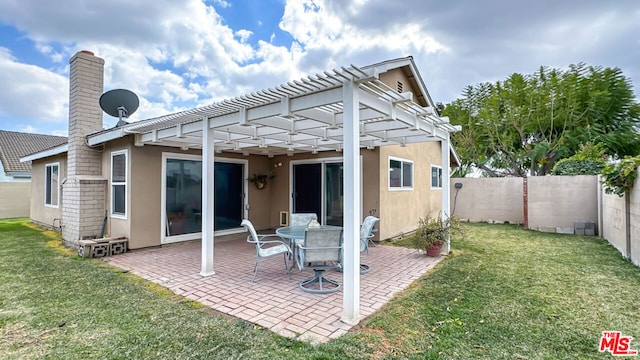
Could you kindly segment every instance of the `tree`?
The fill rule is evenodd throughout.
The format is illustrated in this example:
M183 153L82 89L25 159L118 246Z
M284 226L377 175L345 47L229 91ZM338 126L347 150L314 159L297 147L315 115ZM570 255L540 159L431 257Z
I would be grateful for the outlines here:
M606 166L606 155L602 143L594 145L590 142L585 143L587 144L581 144L579 151L572 156L558 161L551 170L551 175L596 175L602 173L603 168Z
M478 168L487 176L495 177L502 176L546 175L558 161L574 155L582 144L589 142L595 145L600 144L607 154L615 159L640 152L640 136L636 130L640 119L640 104L635 100L630 79L626 78L620 69L589 66L581 63L562 70L543 67L531 75L512 74L506 80L493 83L484 83L466 87L462 93L462 97L447 105L443 112L456 125L462 125L462 131L452 134L452 141L461 159L463 169Z

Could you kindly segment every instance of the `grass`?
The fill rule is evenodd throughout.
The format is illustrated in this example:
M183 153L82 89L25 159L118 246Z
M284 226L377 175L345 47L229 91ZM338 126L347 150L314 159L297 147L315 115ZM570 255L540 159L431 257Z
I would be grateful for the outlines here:
M370 329L377 329L377 342L386 342L392 345L389 353L405 358L494 359L562 359L611 358L610 354L602 354L597 352L601 331L618 330L629 336L640 337L640 270L622 257L614 248L599 238L525 231L514 225L465 224L465 237L454 242L454 254L430 274L420 280L387 306L366 325ZM632 348L640 350L640 343L635 339Z
M113 268L98 260L80 258L60 247L55 233L46 233L26 225L25 219L0 220L0 353L3 358L128 359L132 358L209 359L343 359L347 358L458 359L540 359L611 358L596 351L603 330L620 330L626 335L640 338L640 270L625 260L609 245L597 238L524 231L512 225L465 224L465 238L454 241L454 253L355 330L339 339L318 346L281 337L252 324L225 316L174 295L165 289ZM640 349L635 338L631 348Z
M362 346L353 344L315 346L302 342L284 338L246 322L226 317L177 296L130 274L123 273L97 259L85 259L65 253L49 236L24 225L24 220L0 221L0 354L3 359L94 359L235 359L348 358L352 354L359 356Z

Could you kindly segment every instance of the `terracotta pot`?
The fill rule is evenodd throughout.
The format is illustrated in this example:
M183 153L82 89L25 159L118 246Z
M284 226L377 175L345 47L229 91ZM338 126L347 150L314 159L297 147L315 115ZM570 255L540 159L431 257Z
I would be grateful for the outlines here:
M441 255L442 245L443 244L431 244L427 246L426 251L426 255L430 257L438 257Z

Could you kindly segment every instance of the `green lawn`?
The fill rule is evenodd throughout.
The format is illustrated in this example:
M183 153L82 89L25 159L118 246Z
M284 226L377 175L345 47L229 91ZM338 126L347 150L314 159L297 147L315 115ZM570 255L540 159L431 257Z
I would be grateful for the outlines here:
M162 288L108 266L99 260L81 258L60 248L50 234L26 226L23 219L0 221L0 353L2 358L43 358L86 359L90 358L245 359L441 358L460 359L538 359L613 358L608 354L597 353L597 347L602 330L617 330L640 339L640 270L622 258L615 249L599 239L569 235L547 234L520 230L516 225L465 224L465 237L454 240L454 253L361 326L341 338L322 345L313 345L281 337L246 322L236 320L175 296ZM632 348L640 349L640 343L633 339Z

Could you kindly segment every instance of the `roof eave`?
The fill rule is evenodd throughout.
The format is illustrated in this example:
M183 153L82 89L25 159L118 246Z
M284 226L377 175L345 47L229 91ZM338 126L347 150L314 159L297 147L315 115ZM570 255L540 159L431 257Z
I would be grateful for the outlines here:
M15 171L5 171L6 175L11 176L15 178L30 178L31 176L31 172Z
M94 146L98 145L114 140L121 138L128 134L123 128L115 128L110 130L109 130L87 135L87 144L90 146Z
M63 144L40 152L39 152L24 156L20 158L20 162L24 162L36 160L48 157L57 155L68 152L68 144Z

